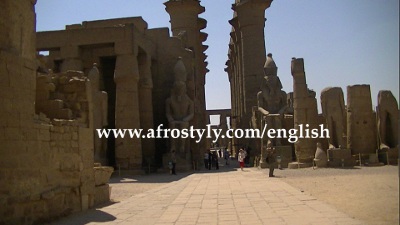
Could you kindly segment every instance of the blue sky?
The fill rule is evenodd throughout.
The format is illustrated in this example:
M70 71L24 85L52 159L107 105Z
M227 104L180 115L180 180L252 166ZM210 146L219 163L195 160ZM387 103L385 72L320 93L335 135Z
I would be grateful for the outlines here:
M285 92L293 91L293 84L290 69L291 57L304 58L308 87L316 91L318 103L321 89L330 86L337 86L342 87L346 95L346 86L357 84L371 84L373 106L376 106L378 90L391 90L398 100L399 92L399 0L275 0L266 12L267 20L265 30L266 49L273 54ZM80 23L84 21L122 17L141 16L148 22L149 28L162 27L170 27L168 15L163 4L164 0L87 0L83 1L73 0L64 1L56 0L39 0L36 5L37 23L37 31L52 30L61 30L68 24ZM206 92L207 109L230 108L230 93L228 77L224 70L227 57L230 27L228 20L232 18L231 4L234 0L204 0L200 3L206 7L206 12L199 16L208 20L208 27L203 31L209 34L208 39L205 44L209 45L207 52L210 71L207 75Z

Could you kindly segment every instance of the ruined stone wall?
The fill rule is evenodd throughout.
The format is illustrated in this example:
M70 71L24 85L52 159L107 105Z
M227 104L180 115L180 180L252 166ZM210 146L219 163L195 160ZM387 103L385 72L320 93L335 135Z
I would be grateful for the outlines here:
M92 137L85 128L79 128L74 121L50 124L48 119L43 116L35 116L36 78L35 40L35 18L34 7L35 1L27 0L16 1L10 0L0 1L0 55L0 93L2 106L0 110L0 183L0 224L30 224L42 221L74 211L79 211L92 206L94 185L93 176L93 142Z

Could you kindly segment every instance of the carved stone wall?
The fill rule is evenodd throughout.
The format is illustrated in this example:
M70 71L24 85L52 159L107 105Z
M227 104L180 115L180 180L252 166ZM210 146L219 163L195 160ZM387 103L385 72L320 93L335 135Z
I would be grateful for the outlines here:
M0 94L3 107L0 108L0 184L0 224L23 224L42 223L50 218L59 216L71 212L84 210L92 206L94 201L93 154L93 136L91 131L86 128L79 128L77 120L54 120L50 124L50 119L46 118L43 113L39 116L35 114L36 82L35 35L35 18L34 5L37 1L27 0L16 1L8 0L0 1L0 61ZM41 99L46 98L46 92L42 92ZM47 77L42 85L49 84Z

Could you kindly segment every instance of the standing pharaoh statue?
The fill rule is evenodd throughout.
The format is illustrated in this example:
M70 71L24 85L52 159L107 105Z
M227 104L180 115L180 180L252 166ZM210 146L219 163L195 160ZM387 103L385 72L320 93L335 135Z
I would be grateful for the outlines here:
M166 115L169 123L169 127L171 130L176 129L180 130L189 128L189 121L193 119L194 113L194 106L193 102L186 93L186 69L183 62L181 58L179 58L175 66L174 71L175 81L171 92L171 96L166 100ZM185 144L185 138L181 136L177 138L170 137L170 152L186 153Z
M262 126L266 126L264 125L267 124L267 129L278 129L282 128L282 123L284 114L287 109L287 95L282 89L282 85L280 80L277 74L277 68L271 53L269 53L264 67L264 82L261 88L261 90L257 95L258 110L262 115ZM275 146L280 146L281 144L280 139L275 139ZM264 144L268 140L263 140Z

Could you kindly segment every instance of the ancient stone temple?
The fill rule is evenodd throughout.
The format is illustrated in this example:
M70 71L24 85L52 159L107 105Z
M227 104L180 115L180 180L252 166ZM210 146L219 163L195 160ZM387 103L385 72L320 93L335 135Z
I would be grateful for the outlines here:
M196 17L205 9L196 1L180 1L188 6L182 9L195 19L179 18L182 14L176 1L167 2L168 11L178 18L172 19L174 36L170 36L168 28L147 29L147 24L141 17L135 17L83 22L79 24L67 25L65 30L35 33L35 0L9 1L0 1L0 89L3 106L0 110L0 129L1 135L0 158L0 203L0 224L22 224L43 223L52 218L88 209L98 204L109 201L110 191L107 181L113 171L113 167L104 167L94 161L114 166L132 172L141 171L143 167L156 168L162 166L162 155L168 151L171 144L168 139L115 138L101 139L97 137L95 129L107 128L140 129L156 128L161 125L168 127L165 103L174 84L174 64L181 63L186 69L181 86L187 86L187 94L192 100L193 119L188 121L196 128L204 127L206 118L204 92L206 65L204 51L206 47L201 44L207 35L199 31L207 26L205 20ZM191 145L191 161L202 160L194 157L201 155L201 147ZM43 51L49 51L45 57L36 54ZM185 25L180 24L181 20L189 23Z
M98 87L92 95L98 95L103 101L93 103L102 109L107 109L101 118L96 118L95 129L103 128L112 129L142 129L146 131L151 128L155 128L162 124L167 129L168 123L164 106L174 82L174 73L173 69L180 56L186 68L187 77L185 81L188 96L194 101L194 117L190 124L197 128L205 127L205 101L204 90L206 69L205 56L203 51L207 48L201 44L205 39L206 34L200 32L206 25L206 21L197 17L205 9L196 1L168 1L165 8L170 14L173 37L169 36L168 28L147 29L147 23L140 17L123 18L94 21L86 21L81 24L66 25L66 30L38 32L36 50L41 51L49 51L47 58L47 67L55 72L73 70L88 72L92 69L94 63L98 64L99 76L94 78ZM110 137L103 141L95 137L96 161L115 166L125 170L140 172L143 167L149 167L156 168L162 166L162 155L170 150L164 147L171 144L168 139L141 138L131 138L126 136L122 138ZM189 147L195 160L202 155L202 145L196 145L192 143ZM101 91L108 93L107 102L104 102L105 97Z
M92 121L94 113L93 109L92 86L87 76L82 72L70 71L59 73L43 73L36 60L35 39L35 14L34 7L36 1L27 0L21 1L12 1L6 0L0 2L0 18L2 22L0 26L0 74L1 96L4 106L0 110L0 131L5 135L1 135L0 156L0 180L1 184L0 193L0 224L38 224L69 213L85 210L97 204L109 201L109 187L107 183L113 169L96 166L104 172L100 179L95 172L93 156L94 147Z
M227 66L225 70L228 74L231 88L232 126L233 129L240 128L250 128L252 113L252 108L257 105L257 100L255 97L260 89L260 85L264 77L263 66L266 59L265 38L264 34L265 18L265 10L270 7L272 0L236 0L232 7L234 13L233 18L228 22L232 25L232 29L229 47ZM232 142L233 148L237 152L241 146L251 146L252 149L255 149L255 141L250 139L246 140L241 140L233 138Z

